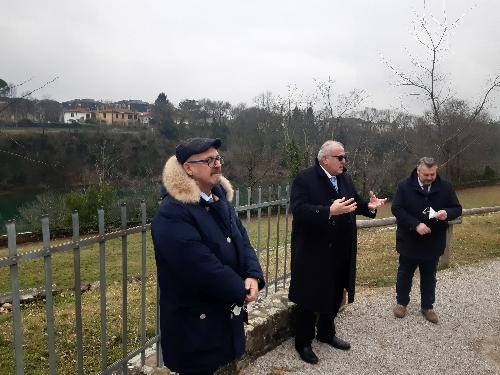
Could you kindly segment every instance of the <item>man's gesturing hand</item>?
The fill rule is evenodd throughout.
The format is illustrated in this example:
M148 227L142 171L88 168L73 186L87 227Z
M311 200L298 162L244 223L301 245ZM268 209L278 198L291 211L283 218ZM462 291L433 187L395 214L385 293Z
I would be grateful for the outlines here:
M357 206L356 201L355 203L354 198L346 199L344 196L343 198L335 200L330 207L330 216L339 215L352 212L356 210Z
M385 204L387 200L387 198L382 198L384 199L377 198L373 191L370 191L369 194L370 200L368 204L368 208L373 210Z

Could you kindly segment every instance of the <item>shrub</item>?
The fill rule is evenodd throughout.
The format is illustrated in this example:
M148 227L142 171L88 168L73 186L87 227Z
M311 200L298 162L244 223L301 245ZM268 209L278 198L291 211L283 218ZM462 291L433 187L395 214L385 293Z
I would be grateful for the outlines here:
M482 178L489 181L495 181L498 179L498 175L496 171L494 169L487 165L488 166L485 166L483 173Z

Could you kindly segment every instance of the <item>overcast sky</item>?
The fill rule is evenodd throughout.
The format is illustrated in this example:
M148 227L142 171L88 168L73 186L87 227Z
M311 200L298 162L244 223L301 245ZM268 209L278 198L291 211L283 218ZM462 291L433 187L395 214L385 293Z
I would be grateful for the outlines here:
M381 54L402 68L409 65L404 47L418 53L417 43L410 33L414 11L423 12L423 0L329 0L243 1L239 0L119 1L96 0L76 1L2 0L0 7L0 78L10 83L19 83L34 76L20 91L36 88L56 76L60 77L56 82L39 91L37 96L62 101L77 98L89 98L110 100L140 99L152 102L162 90L175 105L184 99L206 98L251 104L256 96L267 91L286 97L288 85L294 85L307 96L313 93L316 79L324 81L330 76L336 81L335 93L345 93L355 88L367 90L368 98L364 104L381 109L399 107L402 90L390 84L395 79L382 61ZM467 13L449 40L450 51L442 62L442 70L448 72L454 95L469 100L477 98L484 88L488 79L500 73L500 0L450 0L445 4L450 21ZM444 1L427 0L427 12L441 19ZM416 103L417 95L402 101L411 112L420 111L424 105ZM495 117L500 117L499 92L492 99L490 108Z

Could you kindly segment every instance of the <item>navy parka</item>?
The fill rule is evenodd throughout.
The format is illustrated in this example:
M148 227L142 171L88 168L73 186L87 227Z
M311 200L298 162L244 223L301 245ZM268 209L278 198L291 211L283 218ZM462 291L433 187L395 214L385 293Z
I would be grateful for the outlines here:
M233 191L229 182L223 177L220 185L214 187L212 193L217 202L210 204L200 201L197 185L185 174L175 157L166 162L163 181L167 192L152 223L152 232L160 291L160 321L162 350L165 364L170 370L178 372L197 372L216 368L230 362L244 353L245 340L243 323L247 316L244 312L238 316L231 314L231 307L235 305L242 306L246 295L243 279L251 277L259 280L259 290L264 286L263 275L254 250L251 246L246 232L235 212L228 202L232 197Z

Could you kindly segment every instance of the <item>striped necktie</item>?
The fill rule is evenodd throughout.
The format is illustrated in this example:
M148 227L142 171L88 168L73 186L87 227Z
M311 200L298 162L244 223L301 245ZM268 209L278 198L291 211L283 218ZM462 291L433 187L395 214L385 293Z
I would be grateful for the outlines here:
M332 184L335 189L337 193L339 193L339 189L338 188L336 176L331 176L330 179L331 184Z

